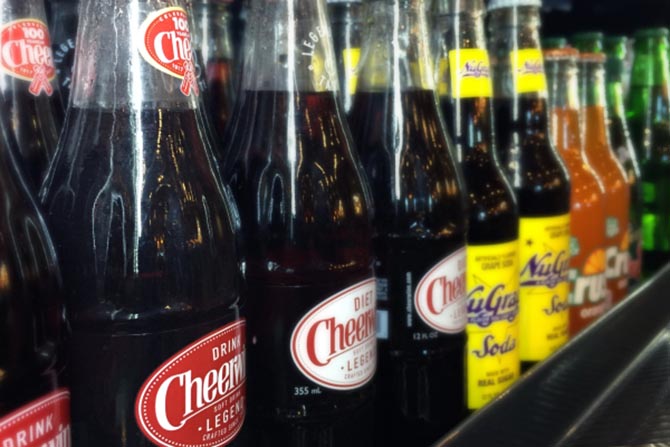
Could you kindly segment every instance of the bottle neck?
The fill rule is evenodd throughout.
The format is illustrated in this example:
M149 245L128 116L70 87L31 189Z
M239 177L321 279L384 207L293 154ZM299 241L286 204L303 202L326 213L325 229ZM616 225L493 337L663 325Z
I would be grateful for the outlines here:
M171 7L161 7L152 2L133 0L113 0L102 2L98 0L82 0L80 6L80 17L75 58L75 73L72 94L72 103L75 108L124 109L140 110L158 108L185 109L196 109L199 91L195 71L187 5L182 0L170 0Z
M226 4L217 3L201 2L194 6L196 28L194 34L195 47L201 49L203 60L205 63L215 60L232 60L233 56L233 49L230 37L230 17Z
M401 90L417 89L426 90L434 90L434 78L431 62L426 14L423 0L377 0L370 3L367 17L372 21L366 25L368 30L364 39L362 60L358 91L386 91L390 89Z
M580 81L581 100L584 107L591 107L606 108L605 72L602 63L582 62L581 67L581 83Z
M624 119L625 113L624 98L623 100L624 93L623 82L619 80L610 80L607 84L607 99L608 111L611 118L615 118Z
M570 58L565 60L549 60L546 64L551 115L551 131L558 150L562 152L570 152L578 155L581 150L580 121L579 82L579 77L576 62Z
M336 92L339 88L330 27L327 21L326 5L324 0L252 0L246 36L245 57L242 76L243 90L262 91L309 92Z

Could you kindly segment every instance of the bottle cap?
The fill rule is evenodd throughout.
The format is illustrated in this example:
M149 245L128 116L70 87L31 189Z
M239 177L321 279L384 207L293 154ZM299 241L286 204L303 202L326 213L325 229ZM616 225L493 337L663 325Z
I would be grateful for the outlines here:
M571 42L574 47L579 49L581 52L596 53L603 53L603 45L604 35L602 32L592 31L587 32L583 32L573 35Z
M489 0L487 10L490 11L503 8L522 7L526 6L531 7L538 7L538 8L542 6L542 0Z
M562 49L568 47L568 43L567 38L563 37L548 37L543 39L542 40L542 48L547 49Z
M626 56L627 45L628 39L624 36L607 36L604 41L604 49L609 58L623 60Z
M573 48L566 47L568 48L558 48L548 49L544 50L544 56L546 60L551 61L574 60L580 57L579 51Z
M662 37L667 37L670 33L667 28L649 28L640 30L635 33L635 39L642 39Z
M604 64L606 60L606 55L602 53L581 53L579 58L581 62L591 63L595 63Z

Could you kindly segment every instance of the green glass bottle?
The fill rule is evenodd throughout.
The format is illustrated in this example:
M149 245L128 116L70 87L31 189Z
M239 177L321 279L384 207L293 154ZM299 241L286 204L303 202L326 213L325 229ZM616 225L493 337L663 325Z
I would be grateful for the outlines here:
M603 44L604 34L600 32L584 32L573 35L571 42L572 46L577 49L582 53L603 53Z
M643 182L643 274L648 277L665 265L670 259L670 113L668 51L668 29L647 29L637 33L635 37L635 55L627 115L633 141L638 151L638 158L641 158L641 170Z
M543 49L563 49L568 47L568 42L567 38L563 37L546 37L541 40L541 44Z
M608 37L604 42L604 49L607 55L607 98L609 131L612 149L622 165L626 174L631 193L629 231L630 242L629 249L629 271L630 285L633 286L641 280L642 256L642 227L643 199L640 167L625 117L623 78L627 49L627 38L622 36Z

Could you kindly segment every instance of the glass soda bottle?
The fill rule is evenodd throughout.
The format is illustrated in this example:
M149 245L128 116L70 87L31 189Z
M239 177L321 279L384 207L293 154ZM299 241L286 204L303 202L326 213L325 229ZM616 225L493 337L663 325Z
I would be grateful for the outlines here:
M643 234L643 272L645 276L650 276L670 261L670 111L668 55L668 31L664 29L646 29L635 34L635 55L627 113L632 138L641 161L643 200L642 230Z
M570 288L570 335L575 336L607 311L606 257L605 252L606 242L604 229L606 224L604 186L584 155L581 144L579 86L577 62L579 55L577 50L566 48L562 49L549 49L544 52L549 88L551 108L551 129L554 141L568 169L571 179L572 190L571 195Z
M328 0L328 11L332 28L336 58L341 90L341 97L345 112L349 113L352 107L358 81L358 67L361 55L361 46L363 37L364 15L363 17L364 6L362 0Z
M435 93L427 18L423 0L376 0L368 3L367 16L371 22L363 44L359 83L350 117L352 132L375 197L374 243L377 260L380 355L377 397L377 424L380 444L427 445L435 441L463 417L465 408L463 389L465 330L467 321L466 298L465 204L460 175L440 115Z
M53 56L63 109L67 106L69 99L72 82L72 77L77 27L78 23L78 12L79 0L47 0L46 4L49 12L49 28L51 32Z
M568 300L569 288L568 278L570 250L570 186L569 175L550 138L548 126L547 85L539 39L539 0L493 0L489 5L489 51L491 56L494 85L496 134L501 161L516 193L520 211L520 356L524 368L545 359L568 340L569 306Z
M56 118L62 110L57 89L56 73L43 0L1 0L0 5L0 62L2 70L0 88L2 92L2 111L8 115L12 133L17 142L26 179L33 193L37 192L45 176L54 153L58 139L60 126Z
M70 446L70 395L63 372L65 365L64 341L66 337L61 279L54 248L43 219L21 174L17 159L18 149L13 138L8 115L3 111L0 115L0 256L0 316L4 324L0 325L0 417L0 439L5 446L31 445L47 445Z
M582 53L580 59L580 90L583 125L583 145L586 158L601 180L605 188L606 236L606 268L607 286L609 293L608 301L610 305L616 305L628 295L628 266L630 237L629 230L630 189L625 172L615 155L610 144L607 122L605 75L604 65L606 58L603 53Z
M447 26L436 30L444 43L439 47L446 50L437 56L446 62L439 65L448 67L448 72L439 74L440 79L449 79L450 88L446 97L441 97L441 107L454 142L455 151L462 167L465 188L468 192L467 272L468 312L466 368L467 408L472 411L481 408L515 382L520 375L519 344L519 219L518 208L514 193L498 161L493 135L492 85L489 58L484 35L484 2L480 0L440 0L437 6L438 22Z
M206 94L203 99L212 125L215 131L222 135L224 133L233 108L234 100L234 70L233 49L230 34L231 24L229 10L229 1L219 0L195 0L193 5L195 20L194 40L196 41L196 47L200 50L201 62L204 66L205 74Z
M604 46L607 56L606 69L607 99L610 139L612 147L616 156L624 169L630 190L630 212L629 233L630 237L629 258L629 285L632 287L641 281L643 259L642 258L642 231L643 197L641 172L636 152L631 139L626 118L624 102L624 80L625 64L627 49L627 37L612 37L605 39Z
M186 4L181 0L114 0L108 1L82 0L72 95L59 148L41 195L62 263L72 334L70 343L74 445L110 447L148 447L152 445L235 445L245 417L245 323L238 314L240 267L236 239L237 213L219 179L196 99L197 85ZM108 55L101 65L100 55Z
M376 283L373 270L371 200L338 100L338 80L325 0L252 0L241 82L237 105L224 139L224 179L230 184L239 204L246 251L247 294L249 329L249 394L251 446L366 446L372 444L373 378L377 363L376 319Z
M571 37L571 45L581 53L596 53L598 54L603 53L604 49L603 45L604 35L602 32L593 31L577 33Z

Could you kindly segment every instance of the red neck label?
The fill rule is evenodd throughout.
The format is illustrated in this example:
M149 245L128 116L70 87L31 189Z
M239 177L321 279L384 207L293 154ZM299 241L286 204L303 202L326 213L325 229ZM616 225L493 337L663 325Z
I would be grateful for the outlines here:
M61 388L30 403L0 419L0 447L32 447L55 446L69 447L71 443L70 429L70 394L67 389Z
M182 80L180 90L185 96L189 96L192 91L195 96L199 95L199 89L195 73L193 58L193 53L187 15L184 9L177 7L168 7L155 12L149 15L142 25L140 30L141 42L139 42L139 50L144 59L155 68L169 75Z
M146 381L139 391L135 407L135 414L138 425L147 438L158 446L205 447L224 446L235 438L242 427L246 411L246 347L245 320L238 320L194 342L163 363Z
M21 19L4 24L0 30L1 54L1 65L3 72L11 76L30 82L29 92L38 97L43 90L50 97L54 91L50 81L55 80L56 72L54 64L50 38L47 26L44 22L36 19Z
M355 285L325 300L305 315L296 326L291 338L291 355L298 369L307 377L316 383L330 389L341 390L351 390L361 387L371 380L376 370L376 281L371 279Z
M466 249L461 249L442 261L424 276L416 288L414 301L417 312L423 321L433 329L439 332L449 334L460 333L464 331L467 323L467 302L465 273L466 269Z

